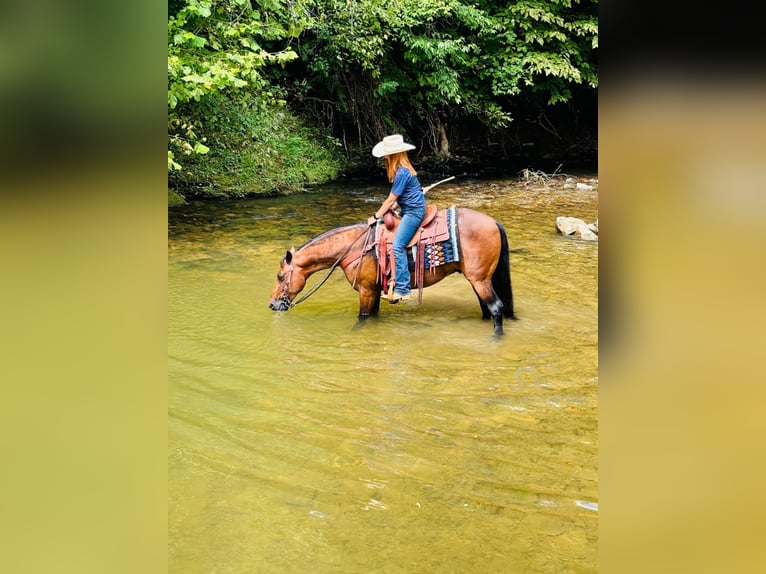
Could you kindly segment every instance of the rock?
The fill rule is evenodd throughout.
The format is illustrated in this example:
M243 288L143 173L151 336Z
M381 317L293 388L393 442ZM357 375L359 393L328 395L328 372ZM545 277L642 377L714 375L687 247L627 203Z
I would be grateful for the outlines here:
M576 189L586 191L590 191L595 189L595 187L591 185L579 182L576 185Z
M590 230L588 226L585 226L580 228L575 232L574 236L584 240L594 241L598 241L598 236Z
M589 225L582 220L578 218L563 216L556 217L556 226L558 231L564 235L570 236L585 240L594 241L598 240L597 232L598 228L597 221L593 224Z
M187 203L183 196L176 192L168 188L168 206L173 206L184 205Z
M586 225L584 221L578 218L562 216L558 216L556 219L556 227L562 234L567 235L571 235L577 231L580 227Z

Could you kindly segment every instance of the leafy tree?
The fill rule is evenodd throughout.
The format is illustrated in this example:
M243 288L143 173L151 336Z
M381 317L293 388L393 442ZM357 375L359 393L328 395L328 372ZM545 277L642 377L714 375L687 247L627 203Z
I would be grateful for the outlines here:
M495 54L496 65L490 66L493 92L497 94L516 95L521 86L528 87L535 93L543 93L551 105L571 98L570 87L574 84L586 84L594 89L599 85L594 52L598 47L597 0L520 0L494 12L494 16L503 30L509 31L508 40L487 48Z
M182 4L176 1L169 4L168 30L168 131L169 137L168 170L178 170L181 166L176 159L176 152L187 154L206 154L209 150L204 137L198 135L206 119L201 113L200 103L218 98L229 98L238 92L265 101L284 104L281 94L269 80L263 70L268 66L283 65L297 56L289 46L273 50L264 48L268 43L297 37L307 20L304 3L300 0L287 2L283 0L187 0Z
M423 133L429 148L443 154L448 152L445 123L457 120L480 122L490 129L508 126L520 101L535 102L541 106L570 101L573 85L586 85L594 90L598 85L596 55L598 41L597 0L521 0L516 2L449 0L315 0L314 7L316 16L302 36L298 50L304 69L293 73L295 98L308 110L330 108L341 113L340 121L335 118L335 127L343 131L344 142L349 122L358 146L364 148L387 132L411 129Z

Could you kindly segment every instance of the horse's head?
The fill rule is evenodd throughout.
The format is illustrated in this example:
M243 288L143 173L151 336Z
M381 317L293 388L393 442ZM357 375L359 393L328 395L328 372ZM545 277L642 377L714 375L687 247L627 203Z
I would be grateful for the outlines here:
M281 260L276 280L270 296L269 308L275 311L287 311L291 306L292 302L295 297L303 288L306 282L306 278L300 269L294 264L293 257L295 250L293 247Z

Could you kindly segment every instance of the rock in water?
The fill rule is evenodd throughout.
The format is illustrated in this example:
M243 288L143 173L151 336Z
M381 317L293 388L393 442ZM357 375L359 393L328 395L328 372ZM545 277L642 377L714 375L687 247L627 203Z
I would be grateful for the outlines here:
M564 235L570 236L586 240L594 241L598 240L598 236L594 233L594 229L582 220L578 218L563 216L558 216L556 219L556 226L558 231ZM597 233L597 221L594 225Z

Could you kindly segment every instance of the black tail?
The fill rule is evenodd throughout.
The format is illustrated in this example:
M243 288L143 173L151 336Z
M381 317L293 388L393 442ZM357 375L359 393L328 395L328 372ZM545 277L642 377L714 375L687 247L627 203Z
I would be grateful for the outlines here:
M502 224L496 221L501 237L501 249L498 264L492 276L492 283L494 291L503 303L503 315L508 318L515 319L511 284L509 248L506 232Z

